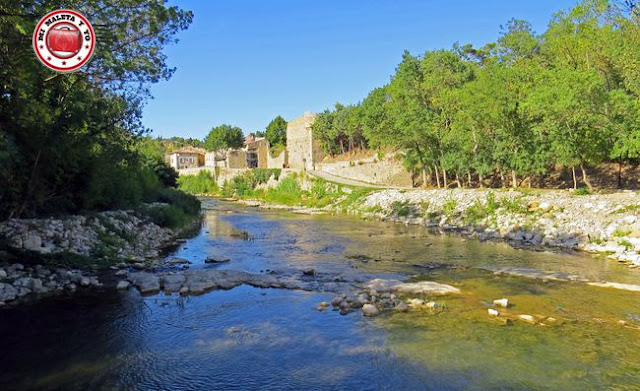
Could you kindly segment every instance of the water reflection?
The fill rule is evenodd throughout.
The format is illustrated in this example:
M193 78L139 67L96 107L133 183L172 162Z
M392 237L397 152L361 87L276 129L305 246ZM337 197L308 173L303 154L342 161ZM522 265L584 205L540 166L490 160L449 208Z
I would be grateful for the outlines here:
M289 213L246 208L210 200L202 232L179 248L175 255L192 260L191 268L226 268L252 271L315 268L317 272L367 278L384 276L425 278L455 285L464 293L457 297L437 298L447 311L387 314L371 320L356 314L342 316L333 311L317 312L315 306L331 297L322 294L242 287L188 298L161 295L144 297L132 292L99 292L71 298L53 299L0 312L0 389L126 390L187 389L353 390L404 389L548 389L611 388L632 389L640 383L640 332L618 322L623 319L633 326L640 317L640 294L588 286L578 283L546 282L493 274L486 266L510 266L578 274L591 279L640 284L640 274L609 261L584 256L520 251L502 244L465 241L455 237L433 235L421 228L341 217L293 215ZM509 297L513 305L499 318L487 317L487 304L499 297ZM523 313L556 319L546 326L506 321L508 317ZM231 262L214 266L203 262L207 257L230 258Z

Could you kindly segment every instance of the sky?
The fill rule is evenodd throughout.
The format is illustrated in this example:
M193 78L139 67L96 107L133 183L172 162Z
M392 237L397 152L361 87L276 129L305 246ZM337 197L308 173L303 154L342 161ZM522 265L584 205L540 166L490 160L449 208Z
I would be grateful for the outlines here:
M151 90L154 98L147 103L143 113L143 124L152 130L152 136L170 137L174 136L204 138L211 128L225 123L241 127L245 134L264 129L277 114L289 121L307 111L320 112L338 102L346 104L360 102L372 89L388 82L405 49L417 56L427 50L449 48L456 42L481 46L498 38L501 26L512 18L529 20L537 34L543 32L555 11L571 8L577 0L291 0L171 0L169 4L194 11L194 20L189 29L178 34L179 43L166 47L169 66L178 68L172 78L154 85Z

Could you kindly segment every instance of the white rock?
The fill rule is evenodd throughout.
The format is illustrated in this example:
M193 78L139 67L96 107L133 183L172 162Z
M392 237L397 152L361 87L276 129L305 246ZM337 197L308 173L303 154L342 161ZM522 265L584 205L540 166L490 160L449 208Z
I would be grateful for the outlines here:
M495 316L499 316L499 312L497 310L490 308L487 310L489 315Z
M525 314L524 314L517 316L521 319L527 322L534 323L535 323L535 318L533 316Z
M500 299L493 300L493 304L496 305L506 308L508 307L509 303L508 299L504 298Z

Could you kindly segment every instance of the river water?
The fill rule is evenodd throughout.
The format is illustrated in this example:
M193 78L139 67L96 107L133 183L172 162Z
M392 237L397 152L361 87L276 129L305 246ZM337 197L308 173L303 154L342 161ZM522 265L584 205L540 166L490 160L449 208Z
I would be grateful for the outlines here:
M424 279L455 285L463 294L434 299L446 310L416 310L405 313L388 313L369 319L357 312L344 316L335 311L316 311L319 302L331 300L331 294L246 287L187 297L161 294L142 297L134 290L126 292L102 291L48 299L0 312L0 389L97 390L316 390L581 389L640 390L640 293L591 286L576 282L552 281L492 273L494 267L512 267L580 275L590 280L640 284L640 273L613 262L581 255L518 250L501 243L485 243L429 233L422 228L332 216L313 216L249 208L214 200L205 200L206 214L201 233L184 244L173 255L191 260L191 269L215 267L255 272L303 270L312 266L318 273L366 280L378 277ZM498 318L487 315L489 303L505 296L513 305ZM204 264L207 255L232 261L219 265ZM537 325L518 320L519 314L530 314L540 320Z

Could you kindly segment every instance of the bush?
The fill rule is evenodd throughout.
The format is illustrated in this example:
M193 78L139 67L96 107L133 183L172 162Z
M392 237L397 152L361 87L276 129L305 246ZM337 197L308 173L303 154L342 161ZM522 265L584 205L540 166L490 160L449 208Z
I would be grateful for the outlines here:
M182 176L178 178L179 189L190 194L198 195L203 194L214 194L218 192L219 188L212 176L208 171L202 170L197 175L191 176Z
M258 168L254 168L252 171L256 181L259 184L263 184L267 183L271 176L273 175L276 180L278 180L282 170L280 169L272 169Z
M411 204L409 201L394 201L391 205L392 213L397 216L400 217L406 217L412 215L415 209Z
M139 208L139 211L150 218L157 225L174 229L183 227L191 223L200 213L201 207L200 202L195 196L170 188L160 189L154 201L167 205L144 205Z
M457 201L454 199L447 199L443 205L443 212L445 216L449 217L453 215L457 206Z
M287 177L282 180L277 187L268 190L265 196L265 200L272 203L287 205L299 205L302 201L302 192L298 181L292 177Z
M573 194L577 196L589 195L593 193L592 192L591 190L587 188L582 187L573 191Z

